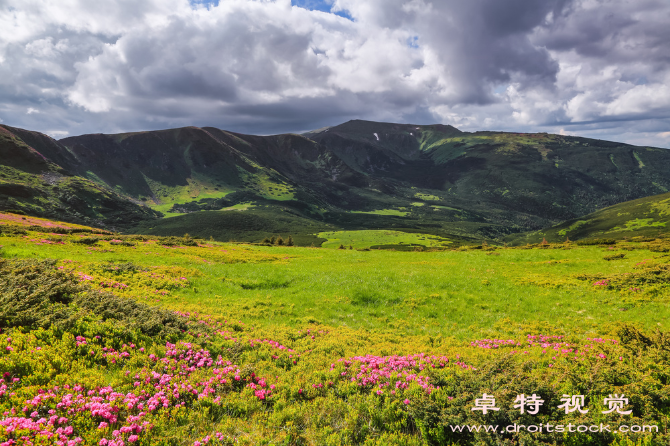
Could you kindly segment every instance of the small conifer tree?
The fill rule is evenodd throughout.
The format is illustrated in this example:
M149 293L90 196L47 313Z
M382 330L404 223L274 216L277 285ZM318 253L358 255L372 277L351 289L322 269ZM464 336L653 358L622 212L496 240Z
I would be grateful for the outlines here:
M279 235L276 241L276 244L282 246L280 245L284 245L284 241L282 237L280 236Z
M340 244L339 248L337 249L341 249L344 250L345 248L343 244Z
M289 235L286 243L287 246L294 246L294 241L291 235Z

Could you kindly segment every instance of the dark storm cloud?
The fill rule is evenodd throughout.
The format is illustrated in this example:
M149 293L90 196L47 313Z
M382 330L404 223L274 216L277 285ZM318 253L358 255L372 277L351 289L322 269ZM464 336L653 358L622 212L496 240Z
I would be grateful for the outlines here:
M543 26L548 14L562 14L570 4L570 0L512 0L508 1L488 0L421 2L375 0L362 3L352 0L339 0L336 5L350 10L355 18L389 28L405 27L416 33L418 46L430 49L437 57L449 86L443 93L450 104L465 103L487 104L497 100L491 94L491 85L517 81L523 87L539 85L550 87L555 81L559 66L545 48L533 44L530 39L531 33L538 27Z
M514 79L524 87L539 84L550 86L555 82L558 69L558 64L544 48L533 45L528 35L537 27L542 25L549 12L562 12L567 1L550 1L518 0L502 2L494 0L440 3L441 14L429 17L432 22L431 31L423 39L433 46L440 48L440 42L454 42L444 53L445 67L454 73L460 87L456 99L463 102L488 103L494 100L491 96L491 84L509 83ZM442 20L449 20L449 26L438 26Z
M670 115L670 91L668 87L670 79L670 26L670 5L667 1L645 0L633 2L583 0L574 4L563 14L555 14L545 26L536 30L533 40L536 44L545 46L555 57L563 62L565 72L577 70L578 74L573 80L562 85L561 95L565 98L564 117L567 123L622 121L639 121L649 119L667 119Z
M549 50L572 51L586 57L621 63L636 61L655 64L662 68L670 62L670 8L667 1L646 0L631 2L623 2L601 1L593 2L593 7L582 7L578 9L568 9L568 13L554 16L553 20L538 33L537 43L546 46Z

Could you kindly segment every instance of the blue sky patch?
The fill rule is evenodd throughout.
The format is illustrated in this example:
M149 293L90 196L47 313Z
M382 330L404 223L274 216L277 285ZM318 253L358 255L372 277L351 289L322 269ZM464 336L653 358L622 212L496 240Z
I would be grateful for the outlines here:
M292 5L300 7L305 9L321 11L331 13L332 4L333 0L291 0ZM204 6L208 8L218 6L220 0L188 0L193 8ZM334 14L352 21L355 19L346 11L342 11L332 12Z
M501 94L505 93L509 85L499 85L493 90L494 94Z
M412 48L416 48L415 49L419 48L419 42L418 44L419 37L417 36L413 36L407 39L407 45Z
M321 0L291 0L292 5L296 6L310 10L316 10L326 12L330 12L332 6L332 2Z
M331 13L331 11L333 1L325 0L291 0L292 5L296 6L310 10L316 10ZM353 21L353 17L346 11L342 11L332 12L334 14L348 19Z
M218 6L219 2L219 0L189 0L190 3L192 7L202 6L210 7L215 6L213 7Z

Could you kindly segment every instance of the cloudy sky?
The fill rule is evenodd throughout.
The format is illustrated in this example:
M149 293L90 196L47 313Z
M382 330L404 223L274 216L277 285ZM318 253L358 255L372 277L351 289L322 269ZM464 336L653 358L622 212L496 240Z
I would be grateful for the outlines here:
M493 130L562 133L670 148L670 1L664 0L199 0L0 0L0 123L45 132L57 138L86 133L133 131L195 125L259 134L304 131L356 119L424 124L449 123L463 130Z

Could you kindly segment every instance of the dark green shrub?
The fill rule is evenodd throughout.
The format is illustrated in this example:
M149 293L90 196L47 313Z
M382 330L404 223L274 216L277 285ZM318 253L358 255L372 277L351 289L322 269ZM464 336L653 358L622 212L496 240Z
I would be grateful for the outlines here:
M637 242L652 242L657 240L657 237L653 236L637 236L632 238L632 241Z
M198 246L198 244L195 240L191 238L179 237L174 237L163 237L159 238L158 243L165 246Z
M7 209L7 210L3 212L5 212L18 215L28 215L27 213L21 210L17 209Z
M85 237L81 238L76 238L72 240L72 243L87 245L93 245L97 244L100 240L100 238L94 237Z
M652 244L654 245L649 245L649 250L652 252L658 252L662 253L669 252L670 250L670 245L666 244Z
M117 274L131 273L141 270L138 266L131 262L121 263L116 263L111 262L101 265L100 269L104 272L109 272Z
M588 239L584 240L581 240L576 242L577 245L585 246L600 245L613 245L617 243L618 242L614 239Z
M26 231L23 227L15 225L0 225L0 235L10 236L21 235L27 235Z
M77 281L72 275L56 269L54 260L19 260L13 261L0 259L0 327L23 326L33 328L50 326L56 319L70 317L62 313L78 294L83 292L86 288Z
M137 330L146 335L167 338L174 338L186 330L186 323L184 319L169 311L139 303L131 299L121 298L109 293L94 290L80 282L76 276L56 268L56 261L51 259L43 260L32 259L12 260L0 259L0 328L22 327L26 329L45 328L53 325L64 328L70 327L83 317L89 314L107 320L116 320L132 330ZM135 266L131 264L123 264L122 268L130 270Z
M605 281L608 289L623 290L635 290L635 288L641 288L647 291L665 288L670 284L670 264L661 264L652 262L646 263L641 262L641 264L635 266L634 271L629 273L607 274L578 274L574 276L576 279L581 280L589 281L593 283L597 281Z
M116 246L125 246L129 247L136 246L136 244L135 243L123 240L119 241L110 241L110 244Z
M28 229L35 232L50 233L64 234L87 233L99 233L97 234L109 233L106 231L97 230L93 230L86 228L70 228L54 227L50 227L38 225L32 225L28 227Z

